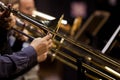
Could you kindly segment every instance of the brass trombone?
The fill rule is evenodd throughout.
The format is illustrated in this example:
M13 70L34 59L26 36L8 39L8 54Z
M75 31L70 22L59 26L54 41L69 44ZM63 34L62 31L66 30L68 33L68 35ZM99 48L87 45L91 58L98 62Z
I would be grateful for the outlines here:
M87 45L80 43L77 42L72 39L57 32L57 29L53 30L48 27L50 25L46 25L41 22L38 20L32 17L27 16L20 12L11 8L9 8L2 3L0 1L0 9L4 10L8 10L16 16L23 19L45 31L46 31L54 35L54 36L53 40L56 45L56 47L53 47L49 53L49 55L50 55L55 58L59 60L72 68L76 70L80 69L79 68L77 64L78 63L80 58L83 58L83 61L81 61L82 67L86 68L85 69L84 74L88 77L95 80L105 79L112 80L120 79L120 66L119 62L116 61L109 57L102 54L101 53L101 52ZM13 29L24 35L30 38L30 39L34 39L34 37L32 37L21 32L15 29ZM63 17L58 20L58 25L57 23L58 27ZM58 37L62 40L57 40L56 36L57 37ZM93 73L95 74L91 74L91 72ZM69 54L70 53L72 54Z

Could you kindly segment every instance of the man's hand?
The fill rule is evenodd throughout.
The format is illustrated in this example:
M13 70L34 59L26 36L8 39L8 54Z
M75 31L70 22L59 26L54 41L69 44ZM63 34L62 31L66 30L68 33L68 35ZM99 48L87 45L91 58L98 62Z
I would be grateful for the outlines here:
M5 29L9 29L15 25L15 17L11 13L9 17L4 16L6 14L6 11L0 12L0 24L1 26L0 27L6 28ZM3 17L4 16L4 17Z
M48 54L46 54L52 46L52 39L51 41L52 35L50 34L42 38L37 38L32 41L30 45L34 48L38 56L38 61L43 61L39 58L42 56L45 58L46 58L46 55ZM44 60L45 60L46 59L44 59Z
M45 53L37 57L37 61L40 62L44 62L42 61L46 60L48 52Z

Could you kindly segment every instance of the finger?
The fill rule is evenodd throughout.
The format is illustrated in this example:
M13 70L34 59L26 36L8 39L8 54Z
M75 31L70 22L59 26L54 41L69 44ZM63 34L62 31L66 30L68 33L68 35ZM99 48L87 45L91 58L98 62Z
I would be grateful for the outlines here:
M44 40L48 40L52 38L52 36L53 35L49 34L45 36L44 39Z
M33 39L35 40L41 40L43 38L39 37L37 38Z
M53 45L52 42L48 47L48 49L51 49Z
M47 57L47 53L49 52L47 52L43 54L42 55L37 57L37 60L40 62L44 61Z
M48 48L49 49L51 49L53 47L53 43L51 43L53 42L49 43Z
M48 42L48 45L52 43L52 39L50 39L46 42Z

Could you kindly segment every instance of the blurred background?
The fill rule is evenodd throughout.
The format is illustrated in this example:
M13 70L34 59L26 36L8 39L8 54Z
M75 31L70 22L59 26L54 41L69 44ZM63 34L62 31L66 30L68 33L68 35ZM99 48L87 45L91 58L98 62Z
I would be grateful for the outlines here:
M108 16L109 16L107 20L103 23L105 24L101 26L99 30L96 34L99 38L99 42L102 42L102 44L97 48L101 50L104 46L108 40L112 35L114 31L115 31L118 26L120 22L119 21L120 16L119 15L120 11L119 13L120 1L118 0L50 0L52 1L44 0L35 0L36 7L38 11L48 14L57 18L59 18L63 13L64 15L64 19L68 21L68 25L69 24L72 26L76 17L81 17L82 20L80 24L79 28L83 26L84 23L85 25L85 22L89 19L91 15L95 13L95 11L104 11L108 13L104 16L104 12L100 13L102 15L105 17ZM78 28L76 31L77 32ZM98 23L99 25L99 22Z
M105 54L103 55L113 58L119 62L120 58L120 27L119 29L120 21L120 13L119 9L120 5L120 0L34 0L35 2L36 11L39 13L43 13L50 16L55 18L58 19L64 14L64 18L62 18L68 22L66 23L61 25L59 30L58 32L63 35L68 37L73 40L81 44L83 44L93 47L91 48L95 48L93 50L101 52L101 54ZM47 60L38 64L31 72L24 75L17 79L15 80L80 80L80 76L81 77L85 75L78 75L78 71L77 71L61 62L61 61L52 58L52 59L48 56ZM107 49L104 49L107 44L118 28L118 31L111 43ZM61 48L61 46L59 46L59 49L65 53L69 55L73 55L74 52L72 53L68 50ZM69 43L65 42L64 45L70 46L72 51L78 50L80 50L78 47L78 49L72 45ZM41 20L43 17L44 16L39 16L39 14L37 14L36 18ZM94 79L86 78L88 79L81 79L84 80L90 80L97 79L90 76L88 76ZM101 64L105 64L103 61ZM93 58L96 60L96 57L94 57ZM55 29L55 27L53 28L52 26L52 29ZM90 74L94 74L92 73L90 72ZM90 54L91 57L93 56ZM84 52L81 53L84 54ZM77 60L76 56L75 57Z
M66 24L66 29L62 29L62 33L64 33L68 35L70 35L71 38L78 41L91 46L98 50L102 51L105 46L113 34L120 24L120 13L119 9L120 5L120 1L118 0L35 0L36 7L38 11L48 14L57 18L59 18L63 13L64 15L64 19L68 21L69 27ZM112 42L111 47L105 52L104 53L109 56L118 60L120 59L120 30L119 32ZM59 75L62 76L62 80L78 80L77 73L71 68L62 64L62 66L64 66L62 70L60 69L59 74L60 73L64 75ZM58 60L58 63L56 64L61 64ZM61 73L60 71L64 70ZM56 66L59 68L61 67ZM49 63L48 67L50 65ZM52 69L51 67L50 69ZM52 78L51 80L53 80ZM56 78L55 80L57 80Z

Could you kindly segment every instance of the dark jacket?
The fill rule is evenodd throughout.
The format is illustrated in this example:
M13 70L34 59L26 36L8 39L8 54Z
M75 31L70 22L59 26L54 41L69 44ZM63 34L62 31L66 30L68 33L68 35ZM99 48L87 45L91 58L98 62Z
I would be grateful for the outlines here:
M15 53L12 52L8 39L9 34L9 30L4 29L6 28L1 27L2 25L0 24L0 80L5 80L9 79L7 80L13 79L24 73L30 69L36 64L37 64L37 56L35 51L32 46L27 47L20 51Z

